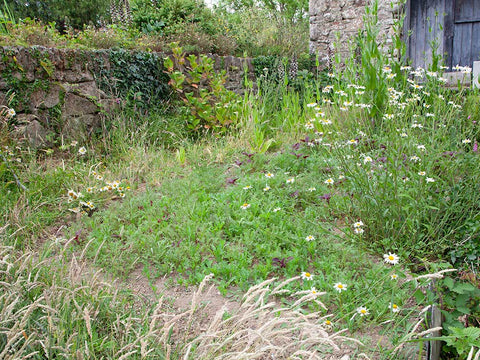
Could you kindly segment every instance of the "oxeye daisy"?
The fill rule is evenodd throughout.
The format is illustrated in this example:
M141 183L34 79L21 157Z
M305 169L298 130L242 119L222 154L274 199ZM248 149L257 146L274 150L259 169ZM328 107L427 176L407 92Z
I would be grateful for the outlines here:
M272 189L267 185L263 188L264 193L265 192L266 192Z
M274 176L274 174L270 172L267 172L265 175L265 177L269 178L273 178Z
M292 177L292 178L287 179L286 182L288 184L294 183L295 182L295 178Z
M461 143L466 144L471 143L471 140L469 139L465 139L461 141L463 142Z
M241 209L245 210L249 208L250 208L251 205L247 203L244 203L241 207Z
M426 179L427 184L428 183L436 182L435 181L435 179L428 177Z
M397 280L398 279L398 275L396 274L391 274L390 277L391 280Z
M364 229L360 228L354 228L354 232L357 234L362 234L364 233Z
M302 272L301 274L301 278L304 280L313 280L313 277L314 275L308 272Z
M426 174L426 172L425 171L422 171L418 172L418 175L423 176L427 175Z
M310 290L311 294L316 295L318 295L318 292L315 287L312 287Z
M277 212L281 210L281 208L279 207L276 208L275 209L274 207L273 212Z
M81 147L78 152L80 155L85 155L87 151L85 147Z
M332 327L332 323L331 321L327 319L328 320L325 320L323 324L324 326L324 327L328 328Z
M311 187L307 189L307 191L312 192L316 190L316 188L315 187Z
M12 117L16 115L16 113L14 109L13 108L9 108L7 111L7 115L8 117Z
M398 255L388 252L390 253L386 254L383 255L384 259L385 262L393 265L397 264L399 262L399 258Z
M340 293L347 290L347 285L340 282L336 283L333 286L336 291Z
M93 187L89 187L86 189L87 193L91 193L95 190L94 189Z
M369 314L369 310L366 307L362 306L360 308L359 306L356 310L359 315L363 317L364 316L368 315Z
M363 161L364 163L365 164L373 161L373 160L370 156L366 156Z
M324 183L330 185L334 184L334 180L331 178L329 178L325 180Z
M248 186L244 186L243 189L244 190L248 190L252 188L252 186L250 185L246 185Z
M313 107L317 106L317 103L313 102L312 103L308 103L306 106L309 108L313 108Z
M357 221L359 222L355 222L353 225L354 228L359 228L365 225L364 224L362 221Z
M390 309L391 309L393 313L396 313L400 311L400 309L398 305L394 303L390 303L389 308Z
M315 240L315 237L313 235L309 235L304 239L307 241L311 241Z

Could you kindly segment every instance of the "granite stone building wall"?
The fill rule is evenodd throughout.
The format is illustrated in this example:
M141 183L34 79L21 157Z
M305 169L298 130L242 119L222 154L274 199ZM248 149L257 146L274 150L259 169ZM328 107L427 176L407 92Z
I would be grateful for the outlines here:
M373 0L310 0L309 6L310 18L310 52L319 55L320 59L326 60L334 54L335 46L337 46L340 54L346 55L350 45L350 41L358 32L363 26L363 19L365 12L365 7L370 4ZM380 41L387 44L392 41L394 19L400 18L403 8L401 0L378 0L378 17L380 28Z

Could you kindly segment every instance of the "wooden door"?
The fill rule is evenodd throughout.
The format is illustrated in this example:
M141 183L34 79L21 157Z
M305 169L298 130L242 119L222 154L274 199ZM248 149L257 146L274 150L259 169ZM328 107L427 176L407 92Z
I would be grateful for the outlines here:
M480 60L480 0L454 0L453 32L453 36L451 48L451 56L448 56L451 60L450 66L454 66L458 64L462 66L473 66L473 62Z
M410 34L407 40L407 55L414 67L419 67L428 68L432 60L433 48L441 57L445 52L445 34L444 27L445 17L448 17L445 11L445 4L449 1L454 0L411 0L407 2L405 25L405 32Z

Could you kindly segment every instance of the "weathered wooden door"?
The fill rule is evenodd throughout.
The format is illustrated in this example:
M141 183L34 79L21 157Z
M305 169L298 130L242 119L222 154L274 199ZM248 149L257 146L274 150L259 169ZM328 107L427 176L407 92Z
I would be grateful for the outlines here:
M451 61L449 66L454 66L458 64L464 66L472 66L474 61L480 60L480 0L455 0L453 8L454 15L453 18L453 30L452 43L447 45L447 51L450 50L448 58Z
M480 60L480 0L409 0L407 3L405 23L405 33L409 32L410 36L406 39L407 47L407 55L413 66L428 67L432 60L432 47L435 53L444 57L445 65L451 67L456 65L467 66L472 66L474 61Z
M443 55L445 51L444 48L444 38L445 4L447 0L409 0L406 5L405 34L409 34L407 40L407 57L411 60L413 67L427 67L431 64L433 51L437 54Z

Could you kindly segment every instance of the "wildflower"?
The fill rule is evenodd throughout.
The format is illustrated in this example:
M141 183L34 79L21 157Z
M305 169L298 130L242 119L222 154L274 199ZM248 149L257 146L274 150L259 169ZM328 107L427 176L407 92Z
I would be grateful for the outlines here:
M384 119L390 120L394 118L394 114L384 114Z
M354 228L359 228L365 225L364 224L362 221L357 221L359 222L355 222L353 225Z
M340 282L336 283L333 286L336 291L340 293L347 290L347 285Z
M295 178L292 177L292 178L287 179L286 182L288 184L294 183L295 182Z
M414 128L423 128L423 125L418 123L413 123L411 127Z
M301 278L304 280L313 280L313 277L314 275L308 272L302 272L301 274Z
M119 196L122 198L126 197L125 196L125 193L121 192L120 194L119 192Z
M281 210L281 208L279 207L276 208L275 209L274 207L273 212L277 212Z
M93 187L89 187L86 189L87 193L91 193L95 190L94 189Z
M391 79L395 78L397 74L393 73L391 73L386 76L387 79Z
M325 86L322 90L323 93L329 93L333 88L333 86L331 85L327 85L329 86ZM324 101L325 103L325 98Z
M304 239L309 242L315 240L315 237L313 235L309 235Z
M426 174L426 172L425 171L422 171L418 172L418 175L423 176L427 175Z
M415 156L411 156L410 159L411 161L418 162L422 160L418 157L418 156L414 155Z
M16 114L15 110L13 108L9 108L7 111L6 115L8 116L6 117L14 117Z
M324 119L323 121L322 119L323 124L328 125L332 124L332 121L329 119Z
M318 292L315 287L312 287L310 290L313 295L317 295L318 293Z
M357 313L362 317L367 315L369 314L369 310L365 307L363 306L356 308Z
M244 190L248 190L252 188L252 186L250 185L246 185L248 186L244 186L243 189Z
M85 155L87 151L85 147L81 147L78 152L80 155Z
M315 187L311 187L306 190L310 192L316 191L316 188Z
M96 178L96 180L101 181L103 180L103 176L101 175L97 175Z
M400 134L400 137L404 138L408 137L408 134L404 132Z
M425 151L426 150L425 145L417 145L417 149L422 150L420 151Z
M274 174L269 172L268 171L265 175L265 177L269 178L273 178L274 176Z
M471 143L471 140L469 139L465 139L461 141L463 142L461 143L466 144Z
M327 319L328 320L325 320L323 324L325 328L331 328L333 324L332 323L331 321Z
M366 156L363 161L364 163L365 164L369 162L372 162L373 160L370 156Z
M245 210L249 208L250 208L251 205L247 203L245 203L240 207L244 210Z
M312 122L307 122L305 125L305 127L307 130L312 129L314 129L314 126Z
M325 180L324 183L330 185L334 184L334 180L331 178L329 178Z
M335 74L331 72L330 72L326 75L331 78L335 78Z
M362 234L364 233L364 229L360 228L354 228L354 232L357 234Z
M316 113L316 117L325 117L325 113L323 111L319 111Z
M318 103L312 102L314 103L309 103L306 105L308 108L312 108L318 105L316 104Z
M338 178L338 180L341 180L345 178L345 176L343 175L339 175Z
M398 275L396 274L391 274L390 278L392 279L390 280L397 280L398 279Z
M78 142L76 141L72 141L70 145L72 147L76 147L78 144Z
M436 182L435 181L435 179L428 177L426 179L427 184L428 183Z
M384 66L382 70L384 73L389 74L393 71L392 70L389 66Z
M267 184L263 189L264 192L266 192L270 190L271 189Z
M385 262L393 265L397 264L399 262L399 258L398 255L388 252L390 253L386 254L383 255L384 259Z
M390 303L389 305L389 309L391 309L393 313L396 313L400 311L400 309L398 305L394 303Z

